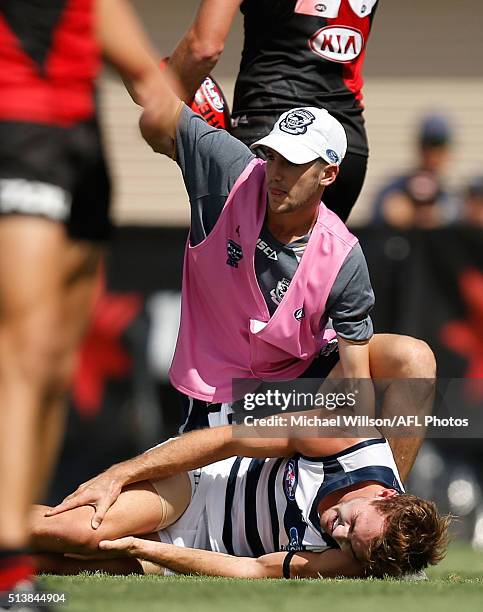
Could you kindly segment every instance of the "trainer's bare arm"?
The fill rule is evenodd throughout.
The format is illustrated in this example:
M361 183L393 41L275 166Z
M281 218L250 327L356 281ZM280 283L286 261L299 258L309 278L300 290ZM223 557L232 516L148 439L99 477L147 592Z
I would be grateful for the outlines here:
M202 0L194 20L192 24L171 55L169 65L181 83L181 97L186 102L191 101L200 84L215 66L224 48L225 41L231 28L233 20L242 0Z
M112 466L106 471L81 485L60 504L48 512L47 517L85 505L94 505L96 510L92 520L92 525L95 529L100 525L107 511L118 497L123 487L129 484L146 480L163 478L210 464L216 461L240 454L256 457L265 457L288 456L294 452L292 442L287 439L239 439L233 436L233 426L225 426L191 432L149 450L134 458Z
M187 433L179 438L171 440L132 459L113 466L103 473L83 484L60 504L46 513L50 516L85 505L92 505L96 508L91 523L93 528L97 528L101 523L107 511L117 499L123 487L136 482L163 478L201 467L226 458L239 455L256 458L277 457L287 457L299 452L311 456L331 455L359 442L359 438L302 438L292 437L269 438L244 437L234 434L234 426L224 426Z
M356 342L345 339L339 335L337 336L340 359L344 378L370 378L369 353L369 341L360 342Z
M182 548L174 545L151 541L133 537L127 537L116 540L99 542L100 550L120 552L125 555L150 561L182 574L197 574L211 576L258 579L263 578L283 578L283 565L287 552L269 553L258 558L238 557L227 554L189 548ZM343 576L348 577L356 577L364 575L362 564L341 550L329 549L321 553L311 552L298 552L293 555L290 564L290 578L311 578Z
M357 403L354 412L373 417L375 409L375 400L374 389L371 377L369 357L369 341L359 342L348 341L339 335L337 336L342 373L345 380L346 393L353 392L357 392Z

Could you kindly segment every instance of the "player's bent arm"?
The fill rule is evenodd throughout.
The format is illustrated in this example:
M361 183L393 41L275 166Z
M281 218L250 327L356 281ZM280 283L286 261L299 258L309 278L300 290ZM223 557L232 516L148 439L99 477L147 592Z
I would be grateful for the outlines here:
M352 577L363 575L362 566L339 550L329 550L322 553L302 552L291 555L290 563L285 566L290 576L284 576L284 566L288 552L271 553L258 558L240 557L218 552L178 547L174 545L131 537L110 541L103 541L98 545L101 550L119 552L134 557L153 562L178 573L187 574L191 573L209 576L258 579L265 578L312 578L341 576Z
M120 74L124 81L129 92L135 101L139 103L143 103L143 98L160 76L158 54L152 46L136 14L127 0L96 0L97 35L105 58Z
M172 157L174 152L174 142L177 123L182 106L182 102L172 89L175 85L170 74L169 78L160 70L158 54L152 47L136 15L126 0L97 0L98 36L106 58L119 71L133 99L145 108L139 124L144 137L154 150Z
M180 81L182 92L181 96L184 101L189 103L203 80L214 68L224 48L224 44L229 32L236 12L241 4L241 0L202 0L194 21L171 55L169 64Z

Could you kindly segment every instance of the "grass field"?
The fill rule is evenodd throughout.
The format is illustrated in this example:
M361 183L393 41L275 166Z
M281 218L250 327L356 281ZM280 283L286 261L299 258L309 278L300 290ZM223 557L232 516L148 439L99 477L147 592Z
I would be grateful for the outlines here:
M72 577L51 576L42 578L45 590L67 593L68 604L59 608L59 612L66 610L77 612L103 612L114 610L121 612L147 612L165 610L172 612L263 612L293 612L301 610L342 611L373 612L380 609L389 612L413 612L417 610L444 612L467 612L483 610L483 552L476 552L463 545L453 545L446 559L437 567L428 572L429 580L424 582L406 582L391 580L343 580L295 581L273 580L259 581L190 577L114 577L103 575L83 575Z

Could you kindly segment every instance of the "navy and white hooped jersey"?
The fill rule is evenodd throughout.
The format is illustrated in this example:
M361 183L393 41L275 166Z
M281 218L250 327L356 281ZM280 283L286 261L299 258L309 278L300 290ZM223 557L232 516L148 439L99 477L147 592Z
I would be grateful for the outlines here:
M307 457L299 454L291 458L257 459L242 457L230 458L203 468L201 478L211 479L207 488L204 512L205 533L203 538L206 548L239 556L258 557L265 554L282 550L297 550L320 551L330 547L337 547L336 542L321 530L317 509L321 500L333 492L363 481L374 481L400 492L404 491L389 444L383 439L373 439L364 441L337 454L326 457Z

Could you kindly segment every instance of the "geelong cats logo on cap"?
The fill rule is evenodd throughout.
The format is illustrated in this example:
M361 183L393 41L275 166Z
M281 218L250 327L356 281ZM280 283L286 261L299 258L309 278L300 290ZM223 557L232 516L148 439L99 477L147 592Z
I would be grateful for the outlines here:
M298 135L305 134L309 125L311 125L315 120L315 116L309 111L305 109L297 109L289 112L285 118L280 122L279 127L280 130L292 135Z

